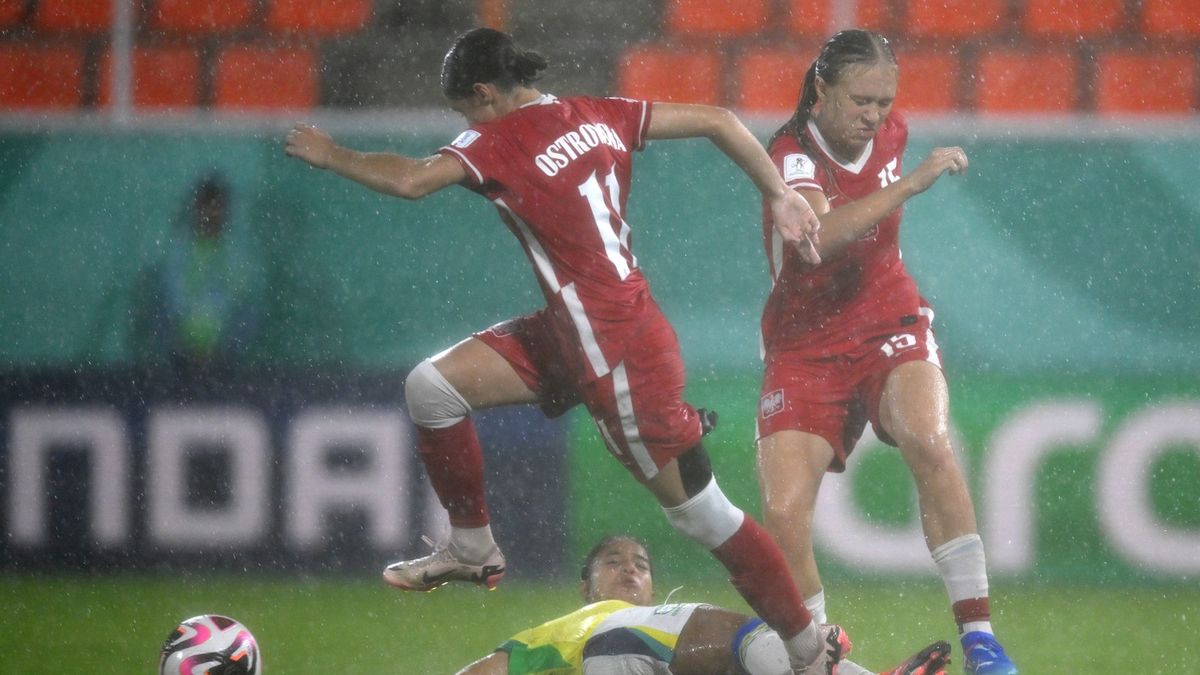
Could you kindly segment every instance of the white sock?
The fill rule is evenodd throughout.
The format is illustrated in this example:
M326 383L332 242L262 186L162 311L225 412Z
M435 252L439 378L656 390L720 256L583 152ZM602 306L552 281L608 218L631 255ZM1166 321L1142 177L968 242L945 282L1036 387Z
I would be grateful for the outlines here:
M932 555L944 583L951 604L964 600L988 597L989 591L984 550L981 538L978 534L968 534L956 538L943 544L932 551ZM991 623L987 621L965 622L962 627L962 633L977 631L992 633Z
M818 623L814 620L799 633L791 638L782 641L792 663L799 667L807 666L816 658L823 646Z
M475 528L468 528L452 527L448 546L451 552L462 562L470 564L478 564L483 562L496 546L489 524Z
M748 675L788 675L793 672L787 650L779 634L761 621L756 628L741 636L734 648L739 664ZM838 675L875 675L875 673L847 660L842 660L839 664Z
M819 624L823 624L827 623L825 595L823 589L815 594L804 600L805 605L812 616L815 623Z
M759 622L757 626L745 634L740 634L739 640L733 647L741 668L749 675L790 675L792 669L788 653L779 634L764 623Z
M967 534L945 543L933 550L932 557L938 568L951 603L963 600L988 597L988 589L985 556L982 541L978 534Z
M962 634L973 632L984 632L990 634L994 634L991 623L990 621L980 621L976 622L967 622L963 624Z

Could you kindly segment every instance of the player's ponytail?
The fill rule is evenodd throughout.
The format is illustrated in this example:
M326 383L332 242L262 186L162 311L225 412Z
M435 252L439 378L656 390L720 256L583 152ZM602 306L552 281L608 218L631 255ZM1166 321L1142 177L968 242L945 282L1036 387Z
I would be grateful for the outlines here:
M508 34L489 28L477 28L459 36L444 57L441 75L441 82L444 95L450 99L461 99L470 96L476 83L494 84L507 92L518 85L527 86L538 79L540 72L547 67L547 60L536 52L519 49Z
M548 64L545 58L539 53L528 50L516 51L511 72L517 83L527 86L540 78L540 72L547 68Z

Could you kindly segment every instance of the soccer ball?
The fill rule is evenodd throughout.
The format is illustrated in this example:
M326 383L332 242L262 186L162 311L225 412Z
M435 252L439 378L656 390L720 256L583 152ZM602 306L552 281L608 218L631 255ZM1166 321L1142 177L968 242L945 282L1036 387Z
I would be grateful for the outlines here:
M180 623L167 638L162 647L160 659L159 675L262 675L262 659L255 639L248 629L238 621L222 615L208 614L190 618Z

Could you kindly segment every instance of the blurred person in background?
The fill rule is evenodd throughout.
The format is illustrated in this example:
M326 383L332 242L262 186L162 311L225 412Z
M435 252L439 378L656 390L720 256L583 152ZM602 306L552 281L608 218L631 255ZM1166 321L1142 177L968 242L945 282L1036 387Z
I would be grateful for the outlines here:
M201 370L233 366L244 358L257 332L261 317L251 256L230 232L232 188L221 174L211 173L198 180L190 192L180 220L171 233L164 256L149 270L144 281L149 284L137 330L141 360L153 364L166 364L177 370Z
M832 36L808 70L795 114L772 138L768 150L785 182L810 203L821 219L820 265L802 258L775 237L770 209L764 211L763 233L773 284L762 318L765 371L758 414L758 472L766 526L783 548L807 605L818 621L825 622L825 596L812 548L812 525L818 490L826 471L841 472L868 420L882 441L898 447L914 478L926 542L947 589L963 646L966 672L976 675L1012 675L1018 671L993 636L983 544L978 534L973 504L951 443L948 390L932 328L933 313L901 261L898 237L903 202L931 187L944 173L959 174L968 168L967 154L959 147L936 147L910 174L902 175L900 164L907 140L907 123L892 107L897 95L898 64L886 37L869 31L848 30Z
M729 111L715 107L584 96L559 99L532 86L547 63L538 53L519 49L506 33L480 27L459 36L444 58L440 80L450 107L464 116L471 127L434 155L420 159L388 153L363 153L339 146L322 130L300 123L287 134L285 153L388 195L414 200L458 184L490 200L529 258L548 305L542 310L483 330L418 365L407 377L405 394L410 416L419 431L419 453L452 526L449 540L428 556L389 565L384 580L400 589L426 591L453 580L495 587L505 573L505 559L492 534L484 489L483 456L470 413L495 406L538 403L552 417L583 402L610 451L654 495L673 527L709 550L730 571L734 585L758 615L782 635L796 673L825 673L837 663L848 642L838 626L820 626L812 621L777 545L759 524L730 502L717 485L701 440L705 417L683 400L684 369L676 334L654 300L634 254L625 212L634 152L651 140L705 137L737 164L764 196L782 239L813 264L816 218L806 201L785 186L759 142Z
M787 654L778 635L756 618L707 604L691 603L653 604L653 563L643 542L624 534L605 537L586 555L578 591L585 605L581 609L516 634L489 654L463 669L458 675L535 675L541 673L583 673L590 675L633 673L645 675L785 675L790 672ZM949 660L950 644L938 641L889 671L885 675L940 675ZM844 670L844 661L837 673L858 672Z

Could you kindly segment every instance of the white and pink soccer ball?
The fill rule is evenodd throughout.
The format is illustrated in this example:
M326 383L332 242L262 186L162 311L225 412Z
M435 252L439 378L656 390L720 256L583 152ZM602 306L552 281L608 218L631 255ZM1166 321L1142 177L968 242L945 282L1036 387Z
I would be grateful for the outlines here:
M185 619L168 637L162 646L159 675L262 675L262 660L256 640L247 628L238 621L222 615L208 614Z

